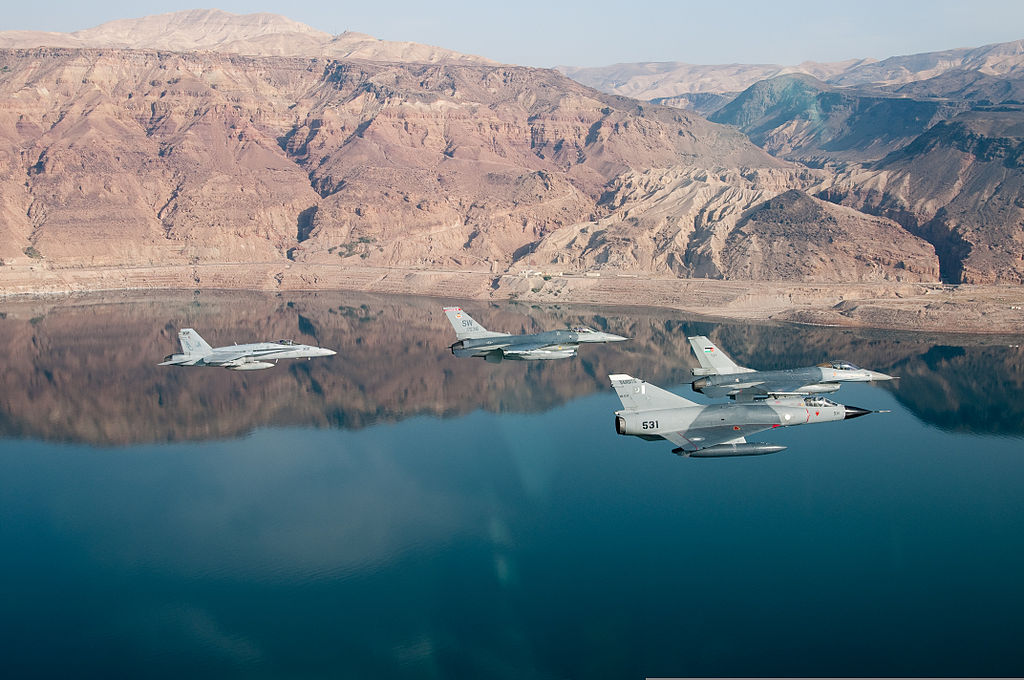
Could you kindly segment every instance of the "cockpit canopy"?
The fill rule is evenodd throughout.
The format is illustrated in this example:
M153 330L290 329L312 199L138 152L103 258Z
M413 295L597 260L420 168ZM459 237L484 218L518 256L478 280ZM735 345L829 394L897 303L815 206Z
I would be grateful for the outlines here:
M275 341L275 344L292 346L296 344L293 340L287 339L280 339Z
M582 325L577 325L570 328L571 332L582 333L594 333L594 330Z
M838 404L822 396L811 396L803 398L805 406L818 408L825 407L838 406Z
M836 370L860 370L859 367L849 362L841 360L834 360L819 364L818 366L824 368Z

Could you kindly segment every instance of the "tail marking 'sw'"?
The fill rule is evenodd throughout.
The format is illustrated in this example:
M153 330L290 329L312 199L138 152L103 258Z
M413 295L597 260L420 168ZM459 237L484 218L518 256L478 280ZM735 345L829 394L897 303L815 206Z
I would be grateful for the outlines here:
M444 311L456 334L458 340L503 336L507 334L492 332L487 330L477 322L469 315L459 307L445 307Z

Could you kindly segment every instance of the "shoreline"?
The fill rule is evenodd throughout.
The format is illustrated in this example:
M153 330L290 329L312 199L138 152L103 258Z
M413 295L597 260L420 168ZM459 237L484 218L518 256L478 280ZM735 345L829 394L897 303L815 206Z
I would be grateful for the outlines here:
M369 267L275 262L133 267L54 268L41 264L0 267L0 302L109 293L203 290L242 290L268 293L334 291L414 295L459 300L504 300L543 304L580 304L671 309L707 317L784 322L821 326L1012 335L1024 334L1024 286L889 282L837 283L687 279L633 272L606 272L586 274L502 273L391 267Z

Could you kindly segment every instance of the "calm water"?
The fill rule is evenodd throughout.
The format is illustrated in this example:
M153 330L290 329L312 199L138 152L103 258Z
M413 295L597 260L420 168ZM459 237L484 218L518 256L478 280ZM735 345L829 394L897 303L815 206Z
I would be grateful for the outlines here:
M465 303L478 321L497 330L532 330L580 322L635 338L616 346L583 348L578 360L492 365L447 354L451 333L436 300L348 295L204 295L0 304L0 376L0 668L31 676L478 678L564 678L717 675L1024 675L1024 355L1018 338L949 337L691 321L671 312ZM833 397L844 403L894 412L844 422L777 430L755 438L791 447L780 455L735 459L678 459L668 444L618 437L607 373L628 372L690 396L688 333L708 334L739 362L769 369L841 358L903 377L897 387L846 386ZM293 362L255 373L155 367L189 324L215 345L286 336L340 350L336 358Z

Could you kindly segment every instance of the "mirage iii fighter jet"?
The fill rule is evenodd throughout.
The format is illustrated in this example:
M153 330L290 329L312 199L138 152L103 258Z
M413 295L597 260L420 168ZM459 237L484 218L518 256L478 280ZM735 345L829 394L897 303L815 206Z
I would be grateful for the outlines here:
M855 418L873 411L839 404L820 396L794 397L761 400L755 403L725 403L701 405L628 375L619 374L608 376L624 407L615 413L617 434L637 436L649 440L666 439L677 446L672 452L685 457L721 457L762 455L785 450L785 446L746 441L746 436L774 428Z
M236 371L258 370L272 368L279 359L309 358L336 355L335 351L324 348L298 344L290 340L283 340L235 345L213 348L192 328L180 329L178 336L183 353L169 355L158 365L189 366L217 366Z
M444 311L456 333L457 341L450 346L453 355L460 357L481 357L490 362L497 363L504 359L515 360L542 360L576 357L579 344L586 343L624 341L628 338L579 326L564 330L547 331L534 334L514 335L487 331L459 307L445 307Z
M703 376L691 383L693 390L714 398L727 396L738 401L750 401L757 398L829 393L837 391L841 382L857 382L894 380L893 376L861 368L844 361L825 362L816 366L781 370L761 371L739 366L707 338L702 335L688 338L701 368L693 369L694 376Z

